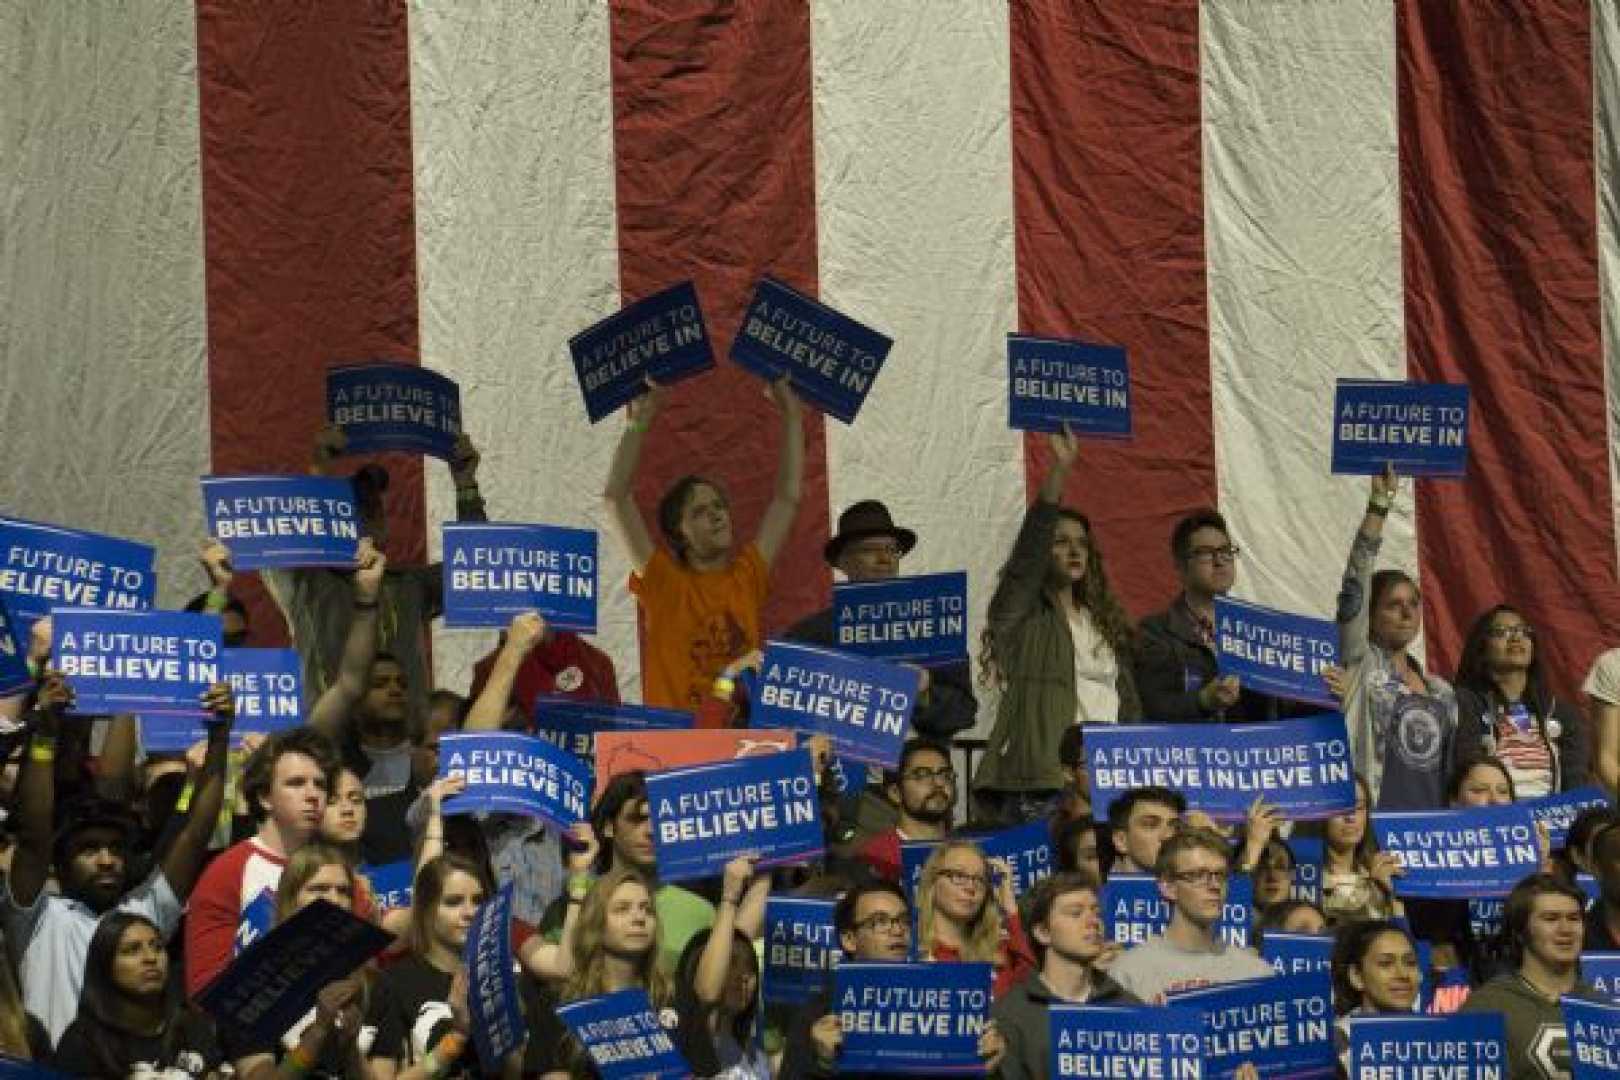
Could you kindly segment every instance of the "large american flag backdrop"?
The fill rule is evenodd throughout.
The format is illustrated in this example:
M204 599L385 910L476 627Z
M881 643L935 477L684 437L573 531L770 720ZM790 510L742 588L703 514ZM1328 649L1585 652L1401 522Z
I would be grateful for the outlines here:
M1392 520L1385 559L1420 576L1430 661L1449 672L1469 619L1502 597L1527 610L1566 689L1607 642L1620 612L1615 517L1616 116L1620 114L1620 6L1600 0L813 0L653 3L642 0L0 1L0 411L4 511L160 542L167 602L198 589L199 473L303 469L331 363L384 355L422 363L460 381L493 515L504 520L592 524L619 419L588 426L566 351L567 336L632 299L693 278L723 355L753 282L768 272L891 334L897 344L856 425L810 419L808 480L798 531L776 568L767 621L776 628L826 600L831 576L818 555L838 508L879 497L924 538L908 569L968 569L978 619L1043 462L1043 447L1006 427L1004 334L1013 330L1125 344L1134 366L1138 434L1128 445L1087 444L1068 496L1091 515L1118 591L1138 615L1162 604L1174 587L1165 536L1177 515L1216 503L1244 549L1241 596L1326 616L1367 487L1328 474L1331 386L1337 376L1467 381L1475 398L1468 479L1421 483ZM745 536L767 502L779 427L757 382L723 361L719 372L681 387L658 422L637 492L647 509L674 476L699 467L727 483ZM394 460L392 556L398 562L430 556L454 496L442 465ZM634 693L637 642L622 555L605 543L602 642ZM488 636L437 635L440 680L456 685Z

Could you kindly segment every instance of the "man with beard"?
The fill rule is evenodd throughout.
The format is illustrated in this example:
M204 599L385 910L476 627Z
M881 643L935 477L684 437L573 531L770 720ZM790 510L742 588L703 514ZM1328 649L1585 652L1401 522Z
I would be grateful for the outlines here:
M935 841L945 839L950 829L957 799L956 776L947 747L937 742L922 738L912 738L903 748L897 769L885 775L887 795L899 809L897 825L872 836L857 852L857 857L882 879L898 882L901 874L901 844L906 841Z
M1137 998L1127 992L1096 966L1108 943L1103 927L1098 882L1086 873L1064 873L1039 884L1029 914L1029 929L1042 966L993 1005L992 1015L1008 1046L999 1074L1001 1080L1038 1080L1047 1076L1050 1065L1050 1007L1054 1004L1120 1005L1137 1004Z
M1473 992L1462 1006L1461 1012L1500 1012L1505 1020L1510 1080L1555 1080L1571 1076L1571 1051L1559 999L1565 994L1600 1003L1608 1000L1580 975L1579 962L1583 946L1584 894L1549 874L1538 873L1519 881L1505 902L1502 936L1511 968Z
M54 1044L78 1012L89 943L103 917L116 910L134 913L151 920L165 938L173 933L202 866L208 840L223 801L224 775L234 705L228 684L216 683L202 699L207 710L207 750L189 818L145 881L132 882L132 844L140 829L122 805L89 796L66 807L53 842L52 823L55 810L56 737L72 693L60 674L48 671L36 703L33 734L19 774L16 808L18 840L9 875L0 884L0 918L18 958L25 1010L44 1024ZM53 863L61 890L57 895L42 891Z
M363 779L368 814L361 842L362 857L366 865L379 866L411 858L412 848L407 812L421 790L413 769L414 745L410 726L412 689L408 683L407 669L396 656L376 651L379 599L385 579L386 558L364 539L357 554L357 568L353 575L351 620L336 678L320 696L310 714L309 725L327 737L337 749L342 764Z

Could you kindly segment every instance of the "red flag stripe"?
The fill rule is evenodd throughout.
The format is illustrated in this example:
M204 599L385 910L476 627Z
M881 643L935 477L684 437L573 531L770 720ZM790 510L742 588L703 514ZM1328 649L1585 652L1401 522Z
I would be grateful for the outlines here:
M1138 407L1134 442L1121 448L1087 445L1084 465L1071 480L1069 499L1093 517L1116 590L1133 611L1160 608L1172 586L1166 542L1174 520L1191 509L1216 502L1203 225L1198 10L1196 0L1164 0L1128 5L1027 0L1011 6L1013 155L1020 331L1074 337L1127 346ZM1024 453L1031 492L1048 464L1043 439L1030 438Z
M197 35L208 319L208 366L213 467L216 472L303 471L324 410L324 373L330 362L375 357L416 360L418 346L415 238L406 10L404 4L258 5L198 0ZM425 551L421 459L390 455L390 556L398 561L420 561ZM254 588L254 620L262 632L274 607Z
M1419 484L1420 551L1430 665L1441 672L1454 670L1468 625L1499 599L1521 606L1542 632L1538 641L1561 693L1570 694L1620 614L1611 510L1597 260L1590 13L1585 0L1557 0L1528 7L1403 0L1397 30L1404 266L1409 373L1414 380L1467 382L1472 391L1469 476L1465 482L1438 481Z
M687 5L679 14L646 0L621 0L612 7L611 33L621 290L627 303L684 279L694 279L719 358L721 370L676 388L656 425L635 486L638 501L655 531L657 499L675 479L692 471L715 477L729 492L738 539L753 537L773 487L781 424L761 382L724 360L753 286L766 273L813 295L817 288L810 33L807 5L781 0L727 6ZM800 512L792 537L778 557L765 619L775 629L826 601L830 576L819 555L829 531L823 421L806 411L806 473Z

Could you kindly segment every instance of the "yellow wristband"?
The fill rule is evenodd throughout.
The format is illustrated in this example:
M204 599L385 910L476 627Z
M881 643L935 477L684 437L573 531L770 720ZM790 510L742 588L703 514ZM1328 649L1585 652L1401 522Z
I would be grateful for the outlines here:
M55 756L55 747L54 740L45 740L36 738L30 742L29 751L29 759L35 762L47 764L54 762Z
M714 679L713 692L716 697L730 699L735 692L736 684L734 679L723 675Z
M464 1052L467 1039L465 1035L458 1032L453 1031L443 1036L433 1048L432 1054L442 1065L447 1066L456 1061Z

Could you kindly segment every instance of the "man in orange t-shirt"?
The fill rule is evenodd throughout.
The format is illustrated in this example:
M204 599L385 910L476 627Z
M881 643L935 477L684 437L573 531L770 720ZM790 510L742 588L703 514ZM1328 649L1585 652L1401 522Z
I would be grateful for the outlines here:
M728 662L762 645L761 612L768 585L769 567L790 532L799 504L805 442L798 399L784 378L772 384L770 392L782 414L784 431L773 494L754 542L736 550L728 499L717 483L692 474L677 481L659 501L658 524L671 550L656 546L632 497L632 483L645 438L665 391L656 386L629 405L629 423L615 452L603 498L609 518L632 562L630 588L640 602L644 633L642 698L647 705L696 711L710 692L714 680Z

